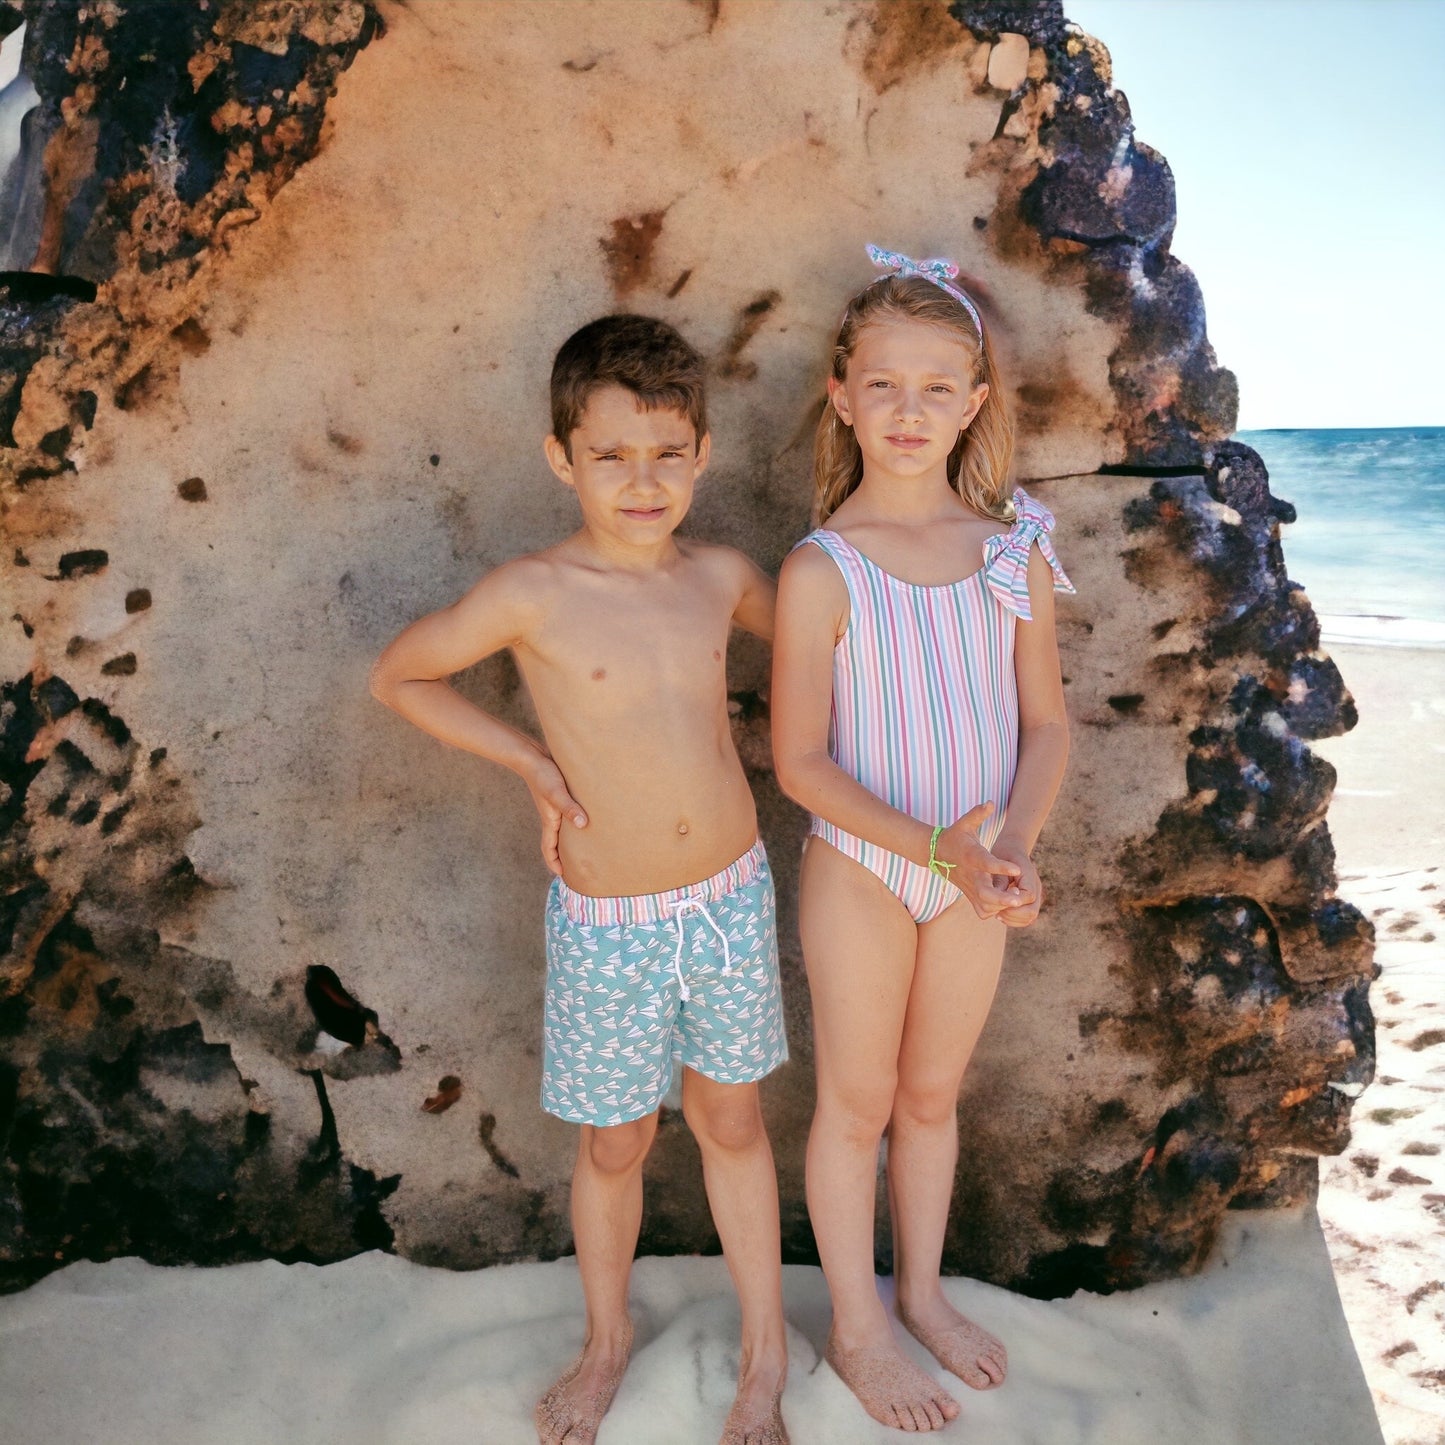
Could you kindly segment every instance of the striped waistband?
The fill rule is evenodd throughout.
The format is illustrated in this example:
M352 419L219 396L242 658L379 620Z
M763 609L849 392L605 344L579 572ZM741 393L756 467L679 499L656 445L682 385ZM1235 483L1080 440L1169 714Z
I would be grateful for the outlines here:
M760 838L749 850L727 867L703 881L658 893L613 897L596 897L577 893L558 877L553 883L566 916L572 923L598 926L637 925L655 922L672 916L678 903L688 900L712 903L753 882L766 866L766 854Z

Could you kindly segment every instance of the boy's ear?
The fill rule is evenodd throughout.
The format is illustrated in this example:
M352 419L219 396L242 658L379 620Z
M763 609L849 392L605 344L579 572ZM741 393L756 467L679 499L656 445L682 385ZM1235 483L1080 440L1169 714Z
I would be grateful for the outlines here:
M710 460L711 444L711 436L709 431L699 439L696 450L695 461L694 480L702 475L707 468Z
M563 443L554 435L549 434L544 441L544 451L548 464L555 474L564 484L575 489L572 466Z

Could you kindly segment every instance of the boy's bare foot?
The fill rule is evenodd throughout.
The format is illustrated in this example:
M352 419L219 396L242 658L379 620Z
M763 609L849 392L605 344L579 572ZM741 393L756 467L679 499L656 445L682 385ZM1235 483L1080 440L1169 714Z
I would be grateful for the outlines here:
M633 1336L630 1320L621 1338L604 1344L589 1340L579 1356L547 1391L537 1405L534 1415L540 1445L591 1445L627 1368Z
M937 1431L961 1412L958 1402L922 1370L905 1358L891 1342L857 1349L842 1349L831 1332L823 1355L870 1416L888 1426L908 1432Z
M740 1375L736 1397L724 1427L720 1445L789 1445L789 1436L781 1416L780 1402L787 1375L786 1359L782 1361L746 1367Z
M1002 1383L1007 1373L1007 1353L1002 1343L990 1333L957 1311L940 1295L926 1310L915 1313L899 1303L898 1314L901 1322L945 1368L975 1389L983 1390L993 1388Z

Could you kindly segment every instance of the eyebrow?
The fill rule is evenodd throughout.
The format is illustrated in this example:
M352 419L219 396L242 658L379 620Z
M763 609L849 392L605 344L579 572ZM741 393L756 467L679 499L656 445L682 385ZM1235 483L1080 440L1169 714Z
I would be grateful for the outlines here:
M599 444L589 445L588 450L594 454L605 454L639 449L620 442L609 444ZM654 450L687 450L688 441L670 441L656 444Z
M901 368L885 367L861 369L860 374L865 376L892 375L896 374ZM941 371L936 373L924 373L929 380L947 379L956 381L961 379L961 373Z

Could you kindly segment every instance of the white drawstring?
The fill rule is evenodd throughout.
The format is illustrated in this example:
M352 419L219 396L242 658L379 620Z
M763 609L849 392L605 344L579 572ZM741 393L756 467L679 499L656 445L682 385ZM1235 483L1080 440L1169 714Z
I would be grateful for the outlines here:
M722 942L724 953L724 976L733 972L729 941L725 932L714 919L702 898L693 896L681 899L670 905L677 934L674 961L674 970L679 983L681 1000L685 1003L690 1000L690 991L682 970L682 955L685 935L683 919L686 912L691 911L699 913Z

